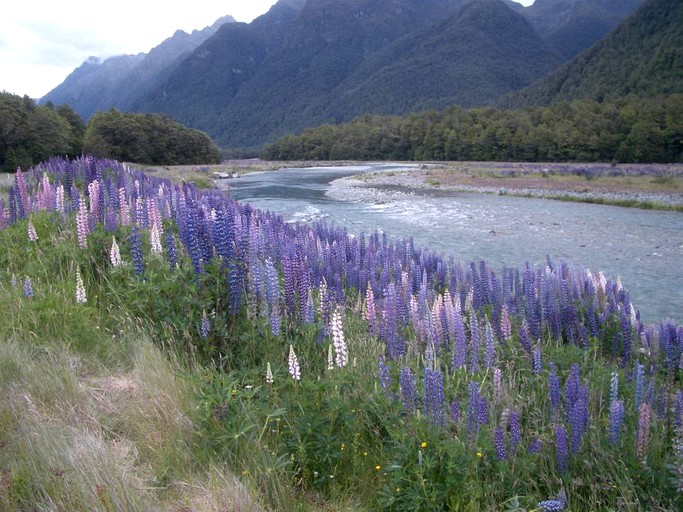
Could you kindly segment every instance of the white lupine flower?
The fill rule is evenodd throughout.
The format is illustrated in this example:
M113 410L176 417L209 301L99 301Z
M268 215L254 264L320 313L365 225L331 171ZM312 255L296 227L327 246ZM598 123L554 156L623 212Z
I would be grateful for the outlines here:
M112 245L110 251L110 261L113 267L121 266L122 262L119 248L114 235L112 238Z
M80 304L87 302L87 298L86 293L80 271L80 270L77 266L76 273L76 289L75 294L76 302Z
M288 361L289 372L293 379L297 381L301 381L301 375L298 360L296 355L292 344L290 344L289 356Z
M335 352L335 362L338 367L346 367L348 360L348 350L344 339L344 335L342 325L342 320L340 310L336 309L331 317L330 330L332 335Z

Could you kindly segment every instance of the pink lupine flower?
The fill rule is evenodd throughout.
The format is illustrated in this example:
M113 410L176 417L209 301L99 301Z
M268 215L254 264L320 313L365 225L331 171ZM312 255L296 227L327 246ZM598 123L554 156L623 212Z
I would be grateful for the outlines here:
M77 303L82 304L87 302L87 298L85 289L83 281L81 275L80 270L77 266L76 273L76 284L75 297Z
M55 202L56 210L64 214L65 210L64 200L65 196L65 190L63 185L59 184L56 189L55 194Z
M121 187L118 191L120 211L120 224L125 226L130 224L130 208L127 200L125 187Z
M86 202L85 197L81 196L78 210L76 216L77 229L78 241L78 245L83 249L87 249L87 235L89 232L89 222Z

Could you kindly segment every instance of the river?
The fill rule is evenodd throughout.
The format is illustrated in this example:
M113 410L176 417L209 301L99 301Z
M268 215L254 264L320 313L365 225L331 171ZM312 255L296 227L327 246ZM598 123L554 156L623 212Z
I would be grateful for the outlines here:
M609 278L620 276L643 320L648 323L669 319L683 322L683 213L659 211L541 199L441 191L410 190L397 187L365 188L352 175L368 172L386 172L410 169L406 164L370 164L356 166L291 169L248 174L236 179L222 180L234 198L258 208L279 213L288 220L306 222L322 219L348 228L351 233L382 231L394 239L412 237L417 245L448 254L463 262L486 260L497 270L504 266L521 267L526 260L537 264L545 261L546 255L584 266L594 272L601 269Z

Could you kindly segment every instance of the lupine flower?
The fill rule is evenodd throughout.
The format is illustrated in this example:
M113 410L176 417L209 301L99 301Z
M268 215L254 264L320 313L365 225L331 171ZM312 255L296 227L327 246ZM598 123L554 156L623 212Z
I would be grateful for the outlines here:
M441 426L445 423L445 414L444 412L445 400L443 388L443 376L440 370L436 370L429 368L425 368L424 373L424 402L425 414L432 424Z
M338 367L345 367L348 360L348 349L344 337L341 314L338 308L336 309L332 316L330 324L330 330L332 335L335 352L335 362Z
M289 372L291 376L295 381L301 381L301 376L299 363L292 344L290 344L288 360L288 366Z
M537 375L541 373L543 367L542 358L542 352L540 344L535 347L533 354L532 362L532 366L533 372Z
M28 223L28 229L27 227L29 241L34 242L38 240L38 236L34 226L31 220L29 220Z
M400 369L399 380L400 387L403 406L406 412L413 413L417 404L418 398L418 394L417 385L412 370L408 367L404 367Z
M477 373L479 370L479 349L480 337L478 323L475 311L471 311L469 316L471 340L470 341L470 362L469 369L470 373Z
M649 404L646 402L641 405L639 414L638 423L637 438L636 453L638 457L644 457L649 439L650 424L651 416L651 409Z
M495 347L495 341L492 328L490 324L487 319L485 327L485 359L484 363L485 367L489 369L492 368L495 361L496 356Z
M331 372L334 368L334 353L333 344L329 344L328 346L327 363L327 370Z
M115 238L115 236L112 236L112 243L110 251L110 261L112 266L115 267L119 266L123 263L120 254L120 250Z
M386 364L382 355L378 362L378 374L382 388L388 396L391 384L391 380L389 368Z
M617 372L612 372L611 376L610 387L610 401L611 403L615 402L618 398L618 383L619 381Z
M509 318L509 312L507 304L503 304L501 311L500 320L500 331L502 335L504 340L507 341L511 338L511 324Z
M145 268L142 251L142 243L138 227L137 225L133 225L130 235L129 240L130 247L132 255L134 270L135 274L139 277L143 275Z
M621 431L622 430L625 418L625 410L623 400L611 400L610 406L609 423L609 443L613 446L618 445Z
M479 387L477 383L472 380L469 384L468 420L468 433L471 435L478 431L479 425L479 410L480 402Z
M520 421L520 415L518 411L511 411L509 418L510 440L510 454L514 455L521 440L522 435Z
M281 322L279 306L279 302L275 302L272 307L270 315L270 320L271 334L276 337L280 335L281 326Z
M556 465L559 473L565 473L568 469L568 456L567 435L563 425L558 425L555 430L555 437Z
M371 286L369 282L366 291L364 317L368 324L369 332L372 336L377 336L379 332L377 321L377 315L375 305L374 294Z
M18 282L17 278L15 274L12 274L11 278L10 279L10 283L12 287L16 287L18 286Z
M520 342L525 351L529 355L531 355L531 342L529 329L529 325L525 319L524 319L520 328L519 333L520 338Z
M266 375L266 382L269 384L273 384L274 381L274 377L272 371L270 362L267 362Z
M530 454L536 454L540 453L542 446L542 441L537 437L533 437L530 442L528 452Z
M551 410L554 414L559 414L560 408L560 383L559 378L556 373L555 364L552 362L549 363L550 369L548 380L549 396L550 400Z
M89 226L89 221L87 207L84 196L81 196L78 210L76 216L77 231L78 241L79 246L83 249L87 248L87 235L90 231Z
M204 309L202 316L200 327L200 334L201 338L206 339L208 338L210 330L210 322L205 310Z
M496 401L500 400L502 393L502 370L499 368L495 368L493 374L493 380L494 400Z
M177 254L175 238L172 233L166 233L166 246L167 256L169 263L169 267L171 271L177 266Z
M82 304L87 302L86 292L79 268L77 266L76 271L76 283L75 298L77 303Z
M494 445L497 458L501 461L503 460L507 460L508 456L505 444L505 432L502 427L498 427L494 433Z
M459 422L460 418L460 407L459 403L457 399L452 399L449 405L449 417L451 421L455 423Z
M162 254L163 250L161 243L160 232L156 224L152 226L150 233L150 238L151 250L152 254Z
M564 490L562 490L555 499L542 501L538 503L537 508L539 511L548 512L561 512L565 510L567 500Z
M637 363L636 366L635 393L635 408L639 411L644 399L645 389L645 384L644 365Z
M24 281L23 284L23 293L26 298L33 298L34 294L34 292L32 282L29 276L27 276Z

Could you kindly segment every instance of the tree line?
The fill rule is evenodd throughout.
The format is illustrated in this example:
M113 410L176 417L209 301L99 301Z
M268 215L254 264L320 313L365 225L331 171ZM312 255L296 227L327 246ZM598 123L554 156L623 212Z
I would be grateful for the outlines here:
M442 111L429 111L402 116L363 115L350 122L334 126L327 125L305 130L299 135L287 135L263 148L261 158L276 160L352 160L553 161L679 162L683 162L683 93L654 98L632 97L609 103L580 100L543 107L533 107L512 110L486 107L466 109L458 106L452 106Z
M55 156L73 157L87 153L98 157L154 165L206 164L220 162L220 150L204 132L187 128L167 117L154 114L135 114L123 113L115 109L95 114L86 125L69 105L54 106L51 102L40 106L31 98L0 91L0 169L6 172L13 172L19 167L24 169Z

